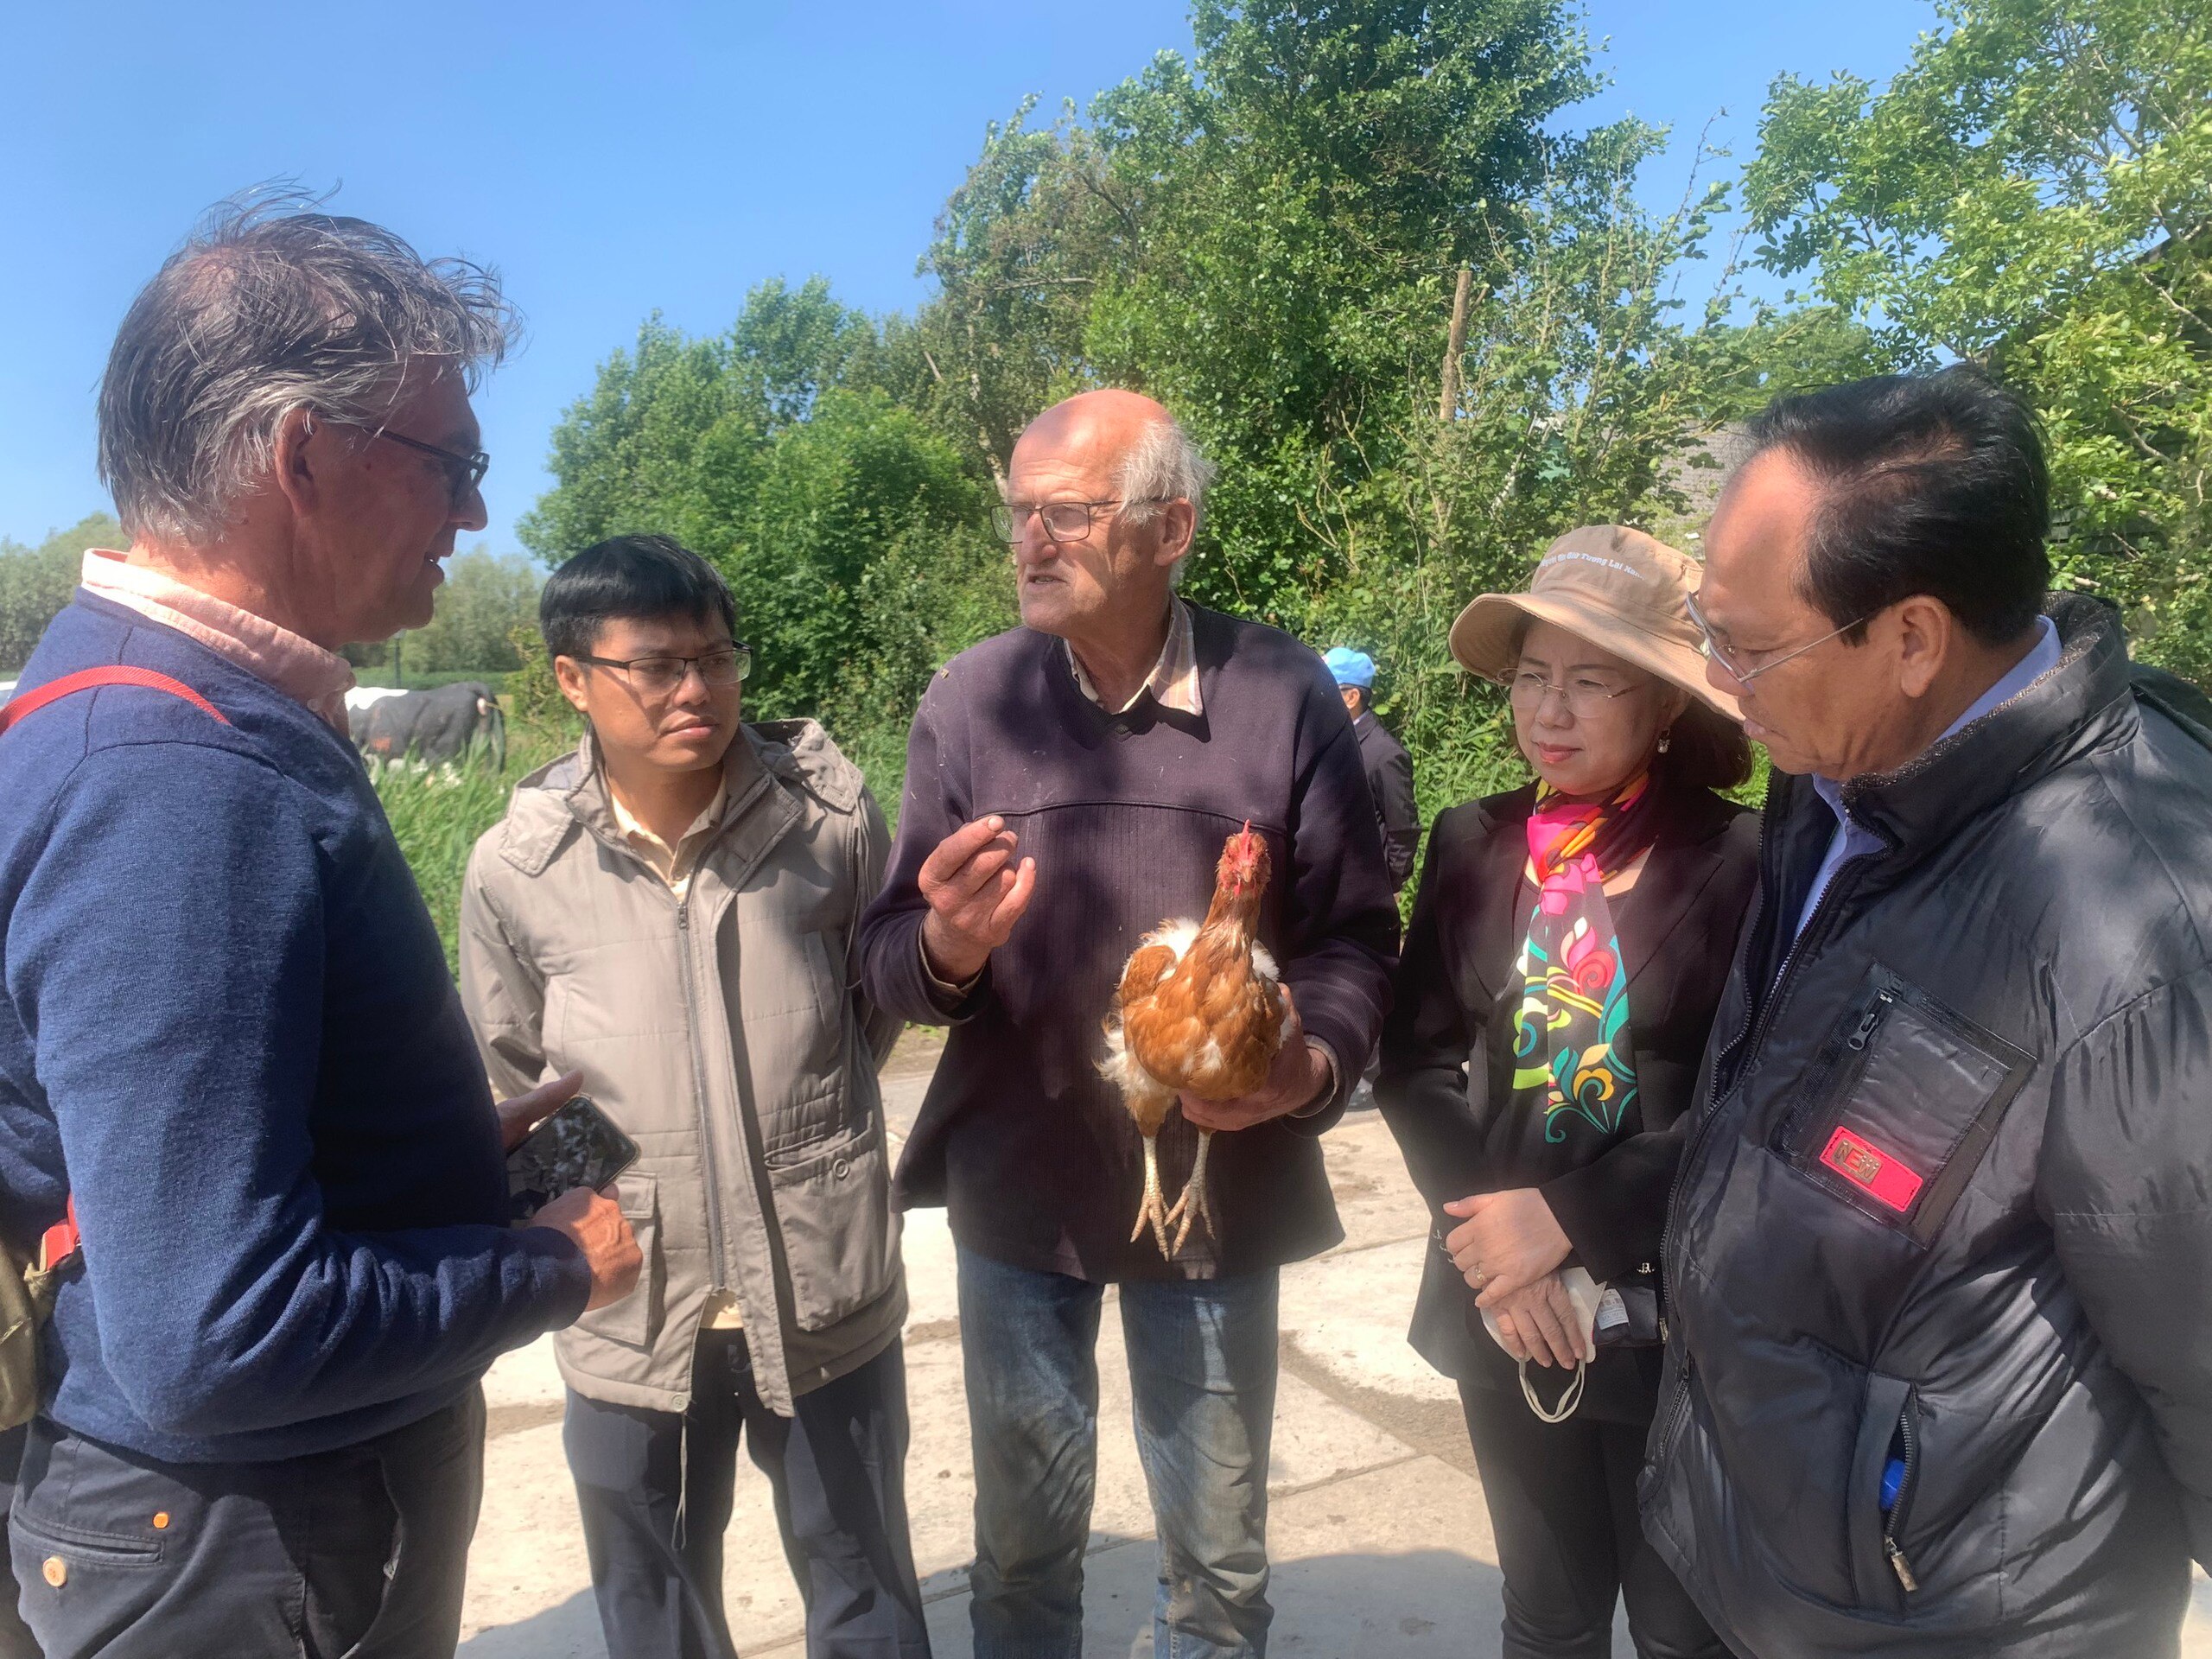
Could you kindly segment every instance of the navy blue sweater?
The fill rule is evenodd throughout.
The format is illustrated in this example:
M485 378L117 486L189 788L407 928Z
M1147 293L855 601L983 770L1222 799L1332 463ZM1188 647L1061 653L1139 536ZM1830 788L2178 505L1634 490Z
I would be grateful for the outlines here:
M1309 1033L1332 1046L1351 1085L1374 1046L1388 1004L1399 933L1376 817L1351 719L1318 656L1277 630L1192 607L1204 715L1193 718L1143 697L1126 714L1110 716L1078 690L1059 639L1018 628L962 652L930 683L910 737L904 806L884 889L862 919L863 984L876 1005L916 1020L957 1023L899 1165L894 1197L902 1207L944 1205L960 1244L1003 1262L1100 1281L1243 1274L1318 1254L1343 1238L1316 1137L1341 1116L1342 1097L1310 1118L1281 1118L1213 1139L1208 1172L1216 1236L1196 1232L1171 1266L1148 1236L1130 1238L1142 1185L1141 1137L1118 1094L1100 1075L1104 1021L1128 954L1163 919L1204 916L1224 840L1246 822L1267 840L1273 868L1257 925ZM965 1003L943 1003L926 979L920 951L919 866L947 833L984 814L1001 814L1038 868L1033 901ZM1195 1158L1197 1131L1172 1112L1158 1139L1163 1179L1179 1191Z
M85 1251L64 1282L44 1349L52 1418L87 1435L171 1462L257 1461L348 1446L429 1414L463 1394L495 1356L573 1319L589 1294L582 1255L560 1234L506 1227L504 1162L487 1084L431 921L358 758L337 734L290 698L187 637L82 591L49 628L22 679L25 690L88 665L123 663L166 672L206 696L230 725L161 691L114 687L76 694L28 717L0 742L0 1231L22 1249L75 1196Z

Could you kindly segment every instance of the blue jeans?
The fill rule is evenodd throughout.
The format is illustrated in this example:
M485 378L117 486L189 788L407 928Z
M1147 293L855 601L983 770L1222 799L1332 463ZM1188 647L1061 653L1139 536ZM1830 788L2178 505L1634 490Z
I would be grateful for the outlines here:
M1278 1274L1272 1270L1215 1281L1128 1282L1119 1287L1137 1442L1152 1500L1160 1548L1154 1650L1157 1659L1260 1659L1272 1617L1265 1541L1268 1471L1277 1371ZM1081 1659L1084 1562L1095 1488L1098 1388L1095 1353L1103 1287L1070 1277L1008 1266L963 1249L957 1253L960 1316L977 1491L971 1611L976 1659Z

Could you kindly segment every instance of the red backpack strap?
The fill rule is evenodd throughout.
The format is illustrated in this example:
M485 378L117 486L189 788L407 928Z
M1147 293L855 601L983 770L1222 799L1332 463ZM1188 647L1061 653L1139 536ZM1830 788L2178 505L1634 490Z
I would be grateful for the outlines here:
M118 664L90 668L67 674L30 690L17 694L0 709L0 734L3 734L19 721L62 698L80 691L113 686L131 687L156 690L188 702L226 726L231 723L215 706L196 690L173 677L149 669Z
M118 664L89 668L67 674L11 698L0 710L0 736L27 716L72 694L106 687L133 687L159 691L192 704L222 724L232 722L202 695L177 679L149 669ZM81 1242L73 1194L67 1201L64 1217L44 1231L40 1243L38 1266L47 1271L59 1266L80 1252Z
M45 1230L41 1238L37 1265L41 1271L49 1271L61 1265L78 1254L82 1245L73 1194L68 1197L63 1218Z

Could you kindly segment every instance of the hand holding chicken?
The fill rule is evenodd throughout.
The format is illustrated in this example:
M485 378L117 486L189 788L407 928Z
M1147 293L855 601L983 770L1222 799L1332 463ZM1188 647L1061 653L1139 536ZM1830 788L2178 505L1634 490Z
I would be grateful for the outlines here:
M1279 987L1284 1013L1281 1045L1259 1090L1231 1099L1211 1099L1185 1092L1178 1097L1184 1117L1205 1131L1237 1130L1294 1112L1312 1103L1334 1076L1328 1062L1307 1040L1289 987Z
M1168 921L1146 937L1127 963L1107 1029L1109 1053L1101 1071L1118 1086L1144 1140L1145 1190L1133 1241L1149 1226L1163 1255L1171 1258L1184 1247L1195 1224L1214 1228L1205 1193L1205 1166L1214 1130L1241 1128L1297 1109L1314 1098L1328 1077L1327 1062L1304 1040L1302 1026L1270 955L1256 940L1257 917L1270 872L1267 844L1246 825L1228 839L1217 866L1215 892L1204 922ZM1160 1185L1156 1138L1169 1107L1179 1102L1200 1135L1190 1180L1173 1207L1166 1205Z

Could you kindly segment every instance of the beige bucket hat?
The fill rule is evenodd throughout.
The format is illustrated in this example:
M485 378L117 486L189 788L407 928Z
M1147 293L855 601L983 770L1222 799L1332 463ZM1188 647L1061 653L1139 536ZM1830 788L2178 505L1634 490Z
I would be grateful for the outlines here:
M1698 562L1641 531L1616 524L1573 529L1551 543L1533 573L1526 593L1481 594L1463 608L1449 632L1450 650L1459 664L1472 673L1502 683L1514 672L1523 617L1553 623L1692 694L1732 721L1741 718L1734 698L1713 688L1706 677L1702 635L1689 614L1687 600L1700 579Z

